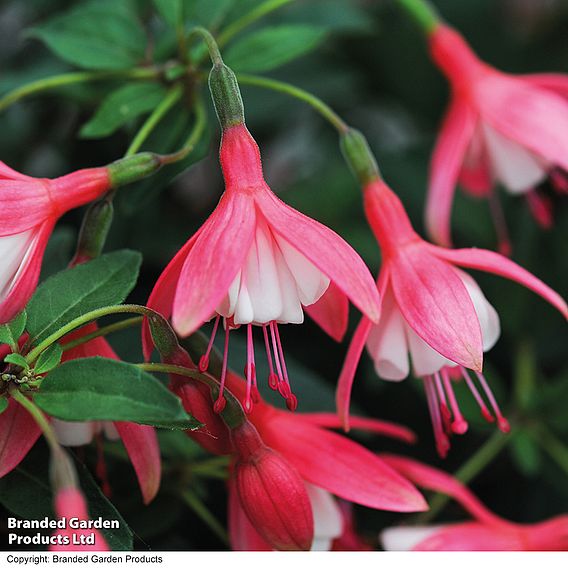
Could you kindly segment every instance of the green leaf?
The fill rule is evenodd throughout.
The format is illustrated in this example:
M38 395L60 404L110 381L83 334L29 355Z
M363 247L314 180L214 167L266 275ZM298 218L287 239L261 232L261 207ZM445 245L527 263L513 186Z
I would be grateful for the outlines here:
M18 366L26 370L29 366L24 356L18 353L12 353L7 355L4 359L5 363L10 363Z
M319 27L303 25L285 25L263 29L252 33L231 45L225 56L225 62L236 71L245 72L265 72L276 68L301 56L316 48L323 40L326 34L325 30Z
M28 316L27 329L35 344L75 318L89 311L110 305L117 305L125 299L136 283L141 260L140 254L134 251L122 250L105 255L52 276L39 286L28 305Z
M62 348L58 343L54 343L39 355L34 368L34 373L37 375L41 375L50 371L59 365L63 352Z
M95 114L80 130L80 138L101 138L109 135L131 120L154 109L165 96L165 90L161 85L154 83L135 83L121 87L106 97L97 110Z
M0 343L8 344L13 350L16 350L18 345L18 340L24 331L27 319L26 311L24 310L11 321L5 324L0 325Z
M50 415L64 420L75 421L100 420L128 421L160 427L186 429L197 428L201 425L186 413L178 397L171 393L158 379L133 365L117 360L96 357L69 361L53 370L44 380L39 391L34 397L34 402Z
M541 466L541 454L538 446L530 432L525 429L520 429L514 435L510 444L510 449L513 460L520 471L526 476L533 477L539 473Z
M4 412L8 407L8 402L7 398L3 397L1 398L0 399L0 414Z
M43 41L59 58L83 68L107 70L127 69L139 63L144 58L146 39L143 29L135 17L135 13L131 10L128 2L112 0L96 0L79 6L36 27L28 30L28 35Z

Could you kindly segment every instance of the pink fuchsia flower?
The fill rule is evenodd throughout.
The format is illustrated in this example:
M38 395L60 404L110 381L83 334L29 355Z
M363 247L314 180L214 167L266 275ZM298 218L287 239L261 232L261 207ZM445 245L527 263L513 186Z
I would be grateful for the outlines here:
M313 536L310 549L330 549L334 540L338 538L348 530L337 497L343 500L373 508L400 512L423 511L425 503L421 495L373 453L346 437L328 430L340 426L337 415L327 413L304 413L291 415L260 400L254 406L248 417L263 441L271 450L278 453L301 478L309 499L313 518ZM232 547L237 550L270 550L274 545L261 536L263 530L246 514L242 495L237 496L235 485L232 481L229 485L229 529ZM357 428L411 442L415 440L413 433L403 427L391 423L365 418L353 417L353 425ZM227 379L227 387L238 397L246 390L246 382L230 372ZM254 507L254 501L246 507Z
M378 325L363 317L354 335L338 384L337 395L338 412L345 427L349 424L348 411L353 378L364 346L373 360L376 373L385 380L400 381L408 376L411 364L415 376L423 379L434 428L438 452L445 456L449 447L448 433L465 433L467 424L460 411L452 387L452 378L463 377L479 404L483 415L488 419L492 418L468 370L472 370L496 417L499 428L507 432L509 428L482 373L483 354L495 344L500 334L499 317L472 277L457 267L478 269L508 278L521 284L540 295L567 317L567 305L561 297L534 276L507 258L494 252L480 249L449 250L432 245L421 239L413 229L401 202L382 180L375 178L363 186L366 215L380 245L383 262L378 279L378 286L382 299L382 314Z
M506 254L510 248L502 214L493 195L494 185L499 184L512 194L526 196L531 211L540 225L549 226L552 222L550 200L536 188L549 177L556 190L566 193L568 186L568 76L551 74L515 76L500 72L479 59L458 32L444 25L437 25L429 35L430 49L433 60L447 77L452 87L452 97L432 159L430 182L426 211L426 221L429 233L434 241L445 246L451 246L450 221L454 191L458 183L471 195L490 198L502 250Z
M245 410L249 412L257 395L252 326L261 327L270 364L269 385L280 392L292 410L298 403L291 389L279 333L279 323L303 323L305 309L329 333L339 340L347 327L347 297L373 322L379 316L379 297L368 269L354 250L333 231L289 207L275 196L264 180L259 149L243 123L224 129L221 146L220 157L226 188L217 207L206 222L178 253L163 272L148 300L149 307L172 319L175 330L182 336L188 336L212 317L215 321L209 347L198 365L202 371L207 370L209 353L221 322L225 329L224 364L216 410L222 409L230 331L241 326L247 326L247 356L246 373L248 386L244 399ZM152 346L147 325L144 336L145 353L148 357Z
M161 461L157 437L154 429L149 426L125 422L68 422L51 418L51 422L60 444L67 446L81 446L91 443L94 437L99 438L103 433L112 440L121 439L137 475L144 502L149 503L155 496L160 486L161 472ZM0 478L17 467L34 445L41 433L37 423L23 407L10 398L8 407L0 416ZM62 361L98 356L114 359L119 358L104 338L99 337L64 352ZM65 337L65 342L80 338L96 330L96 324L92 323ZM9 353L7 346L0 346L0 360ZM99 473L104 477L104 461L99 461Z
M455 499L470 513L474 520L444 525L395 527L387 529L381 533L380 538L384 548L390 550L444 551L568 551L568 515L561 515L545 521L529 524L514 523L497 516L485 507L470 490L453 477L444 472L410 459L397 456L383 456L386 462L414 483L427 489L444 493Z
M66 212L97 198L110 188L110 177L108 168L97 168L80 170L56 179L42 179L30 177L16 172L0 161L0 207L2 214L0 221L0 255L2 259L2 268L0 272L0 324L9 321L22 310L36 287L40 272L43 255L49 238L58 219Z
M68 522L72 519L76 519L79 521L88 521L89 517L86 504L85 499L81 492L75 487L67 487L58 491L55 498L55 511L58 519L64 519L66 522L66 527L62 529L58 529L52 537L56 539L56 543L49 546L49 551L71 551L76 550L99 551L109 551L110 549L103 536L97 529L91 528L71 528ZM87 544L87 539L91 539L94 534L94 544Z

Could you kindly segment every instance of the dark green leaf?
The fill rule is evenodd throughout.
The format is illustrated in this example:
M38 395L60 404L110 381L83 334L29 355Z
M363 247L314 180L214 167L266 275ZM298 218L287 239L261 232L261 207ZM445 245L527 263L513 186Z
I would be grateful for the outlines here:
M146 39L144 32L127 3L113 0L97 0L79 6L68 12L53 18L47 22L28 31L28 35L40 39L60 58L83 68L109 70L129 68L139 63L144 58Z
M25 309L11 321L5 324L0 325L0 343L8 344L14 351L17 347L18 341L24 330L27 319L27 315Z
M80 130L80 137L85 138L98 138L108 136L131 120L154 109L161 101L165 95L165 90L161 85L154 83L134 83L122 87L108 95L101 104L94 115Z
M0 398L0 414L6 410L8 406L8 401L5 397L1 397L3 398Z
M233 44L226 52L225 60L235 71L248 72L264 72L274 69L303 55L316 48L323 41L326 31L320 27L301 25L288 25L261 29L252 33Z
M61 347L58 343L54 343L40 354L35 365L34 370L35 374L40 375L48 372L55 368L60 363L63 352Z
M13 364L23 368L23 369L27 369L29 366L25 358L21 354L17 353L12 353L7 355L4 359L5 362Z
M139 253L127 250L123 250L104 255L96 259L52 276L39 286L28 305L28 317L27 328L35 344L75 318L89 311L106 306L120 304L135 285L141 260Z
M51 416L70 421L101 420L127 421L167 428L178 428L183 429L196 428L201 425L189 416L183 408L179 399L173 394L155 377L128 363L104 358L96 357L69 361L58 367L48 375L42 383L40 391L34 396L35 403Z

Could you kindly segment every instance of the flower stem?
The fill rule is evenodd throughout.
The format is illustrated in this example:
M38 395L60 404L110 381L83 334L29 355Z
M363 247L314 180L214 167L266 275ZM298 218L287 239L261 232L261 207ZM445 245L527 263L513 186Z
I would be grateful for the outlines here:
M130 318L115 323L104 326L91 333L78 338L63 345L62 348L63 352L67 351L84 344L94 339L108 335L117 331L120 331L140 324L143 320L143 316L138 316Z
M198 516L218 537L225 545L229 546L229 541L227 533L225 529L204 504L197 496L194 492L188 491L184 491L181 496L185 502Z
M188 368L164 363L141 363L134 365L142 370L150 372L156 372L177 375L198 381L206 385L211 389L212 399L216 398L219 387L219 382L213 377L207 374ZM225 388L224 393L227 404L220 414L227 427L233 429L244 423L247 419L241 404L229 389Z
M42 431L52 450L58 451L60 448L55 432L47 419L39 407L36 406L33 401L28 398L17 388L12 388L10 392L11 397L19 404L26 409L36 422Z
M398 4L404 9L427 34L431 34L440 23L440 18L434 7L427 0L397 0Z
M74 319L65 325L42 341L25 356L29 364L33 363L42 352L65 335L84 325L104 316L115 314L130 313L138 314L143 316L152 317L156 315L154 311L142 306L131 304L124 304L126 305L109 306L93 310L82 315Z
M229 25L219 34L217 42L220 47L225 45L236 35L249 26L265 16L282 7L295 1L296 0L266 0L265 2L257 6L247 13Z
M159 76L160 70L153 68L141 68L125 71L103 71L81 72L66 73L45 78L34 81L10 91L0 99L0 111L1 111L18 101L26 97L40 92L57 88L63 86L74 84L119 78L130 79L154 79Z
M188 156L192 152L202 136L205 129L206 121L206 114L204 105L200 96L196 101L194 109L195 113L195 122L191 132L181 149L174 153L160 156L161 162L164 166L170 164L180 161Z
M347 125L335 111L320 99L314 95L300 88L284 82L259 76L247 74L237 74L237 78L240 83L272 90L283 93L303 101L311 106L337 129L341 134L346 133L349 129Z
M166 96L150 115L144 123L132 141L125 154L125 158L131 156L137 152L154 129L163 117L175 104L181 97L183 92L181 85L177 84L170 89Z
M485 469L508 443L511 437L502 433L497 431L488 439L486 443L463 464L453 475L462 483L467 484L472 481L475 477ZM431 522L443 509L451 498L448 495L439 493L430 501L430 509L417 517L417 522L423 524Z
M200 26L198 26L193 28L188 32L187 37L188 41L191 37L196 35L201 37L204 41L207 47L213 65L219 65L223 63L220 51L217 43L215 39L211 33L205 28Z

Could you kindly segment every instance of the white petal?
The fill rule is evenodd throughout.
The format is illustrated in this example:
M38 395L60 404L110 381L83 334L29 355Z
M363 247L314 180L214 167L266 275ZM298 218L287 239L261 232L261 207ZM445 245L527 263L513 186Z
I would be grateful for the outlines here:
M253 322L255 318L253 307L246 285L242 282L241 284L237 300L235 306L235 311L228 314L234 316L234 322L237 324L248 324ZM223 314L227 318L227 314Z
M320 539L314 538L311 546L310 551L322 551L326 552L331 550L333 539Z
M386 551L410 551L421 542L439 530L440 526L417 526L415 527L394 527L386 529L379 534L379 539L383 547Z
M296 249L281 237L274 235L277 244L296 282L300 302L305 306L311 305L318 301L327 289L329 285L330 281L317 267Z
M275 260L278 273L282 307L282 311L276 321L286 323L294 323L299 324L303 323L304 315L298 292L296 282L280 250L275 245L274 250Z
M259 224L256 231L255 238L247 257L241 278L241 291L245 285L254 315L253 321L264 323L277 319L282 311L282 305L278 273L274 256L272 236L265 224ZM235 323L251 323L241 320L238 305L235 315ZM239 294L239 304L241 299Z
M237 275L229 288L227 296L225 297L216 311L223 317L229 317L233 315L235 311L239 294L240 287L241 281L241 270Z
M389 287L383 297L381 318L378 324L373 326L369 335L366 345L367 350L374 363L376 372L382 379L397 381L407 378L409 371L408 349L405 329L406 325L394 298L392 291Z
M456 366L456 364L443 356L433 349L423 340L418 336L408 324L406 324L406 329L408 342L411 355L413 370L414 375L418 377L430 375L438 371L445 366Z
M482 334L483 350L487 351L493 347L497 341L500 335L500 322L499 317L496 311L486 298L475 280L468 274L460 270L458 270L460 276L472 300L477 315L479 320Z
M527 192L546 179L548 167L543 160L522 146L498 132L487 124L482 124L483 133L494 176L512 193L518 194Z
M341 535L343 530L343 518L338 504L333 496L328 492L318 487L308 483L304 483L309 497L313 512L314 520L314 541L320 541L320 543L326 541L330 542Z
M54 430L60 444L66 446L80 446L88 444L92 441L94 432L93 425L95 424L91 422L69 422L56 419L52 419L51 424Z
M16 282L18 276L27 263L28 257L34 245L37 235L36 230L32 229L22 233L0 237L0 300L6 297Z

